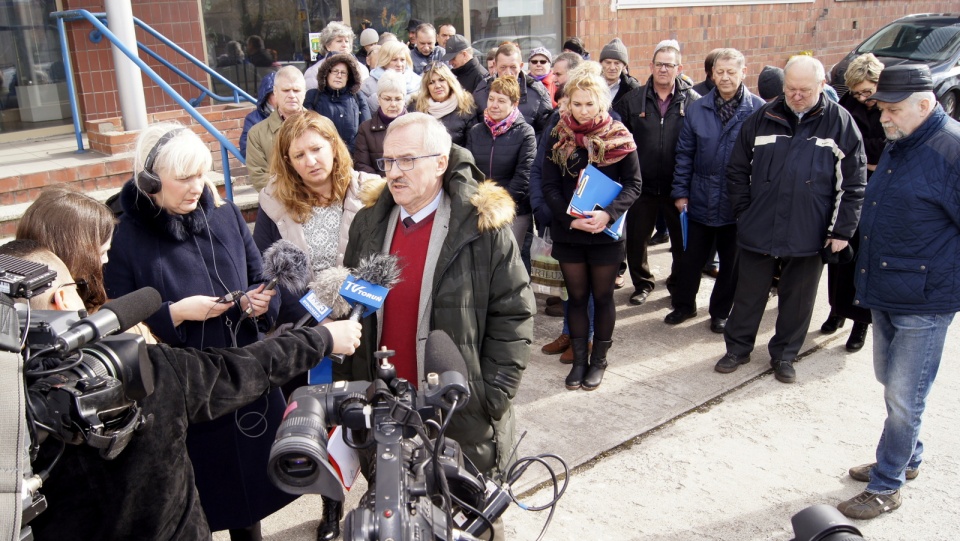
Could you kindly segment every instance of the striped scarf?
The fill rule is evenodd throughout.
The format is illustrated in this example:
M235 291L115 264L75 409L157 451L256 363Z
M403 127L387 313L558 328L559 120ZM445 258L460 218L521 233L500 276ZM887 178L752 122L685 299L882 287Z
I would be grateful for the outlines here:
M502 135L507 132L520 115L519 109L515 107L502 121L494 121L485 111L484 116L484 121L486 125L490 130L494 139Z

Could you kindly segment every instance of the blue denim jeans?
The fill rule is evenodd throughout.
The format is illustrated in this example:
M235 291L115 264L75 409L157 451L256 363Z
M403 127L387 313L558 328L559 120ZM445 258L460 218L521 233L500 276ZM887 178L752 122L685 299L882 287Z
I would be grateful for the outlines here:
M954 313L921 315L897 314L872 309L874 328L873 339L875 376L883 386L887 415L876 453L877 465L871 472L871 479L865 490L873 493L888 494L898 490L905 481L905 470L918 468L922 460L923 445L919 439L921 420L928 394L938 371L947 331L954 317Z

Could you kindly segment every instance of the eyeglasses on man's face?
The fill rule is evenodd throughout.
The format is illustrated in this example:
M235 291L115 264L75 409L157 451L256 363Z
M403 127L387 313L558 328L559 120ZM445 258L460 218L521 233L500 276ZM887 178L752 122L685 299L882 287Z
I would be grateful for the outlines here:
M665 69L670 70L677 68L679 64L671 63L659 62L655 62L654 65L657 70L661 70Z
M429 155L395 158L380 158L376 160L377 168L384 172L390 172L395 163L399 167L400 171L409 171L415 168L416 160L427 158L437 157L441 154L434 154Z

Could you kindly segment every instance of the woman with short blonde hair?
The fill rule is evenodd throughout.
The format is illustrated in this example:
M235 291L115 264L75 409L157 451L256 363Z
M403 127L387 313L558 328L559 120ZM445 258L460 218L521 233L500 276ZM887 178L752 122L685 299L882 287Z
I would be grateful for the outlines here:
M419 91L421 83L421 76L415 73L409 48L398 41L390 41L382 44L377 56L377 67L370 71L370 76L363 83L360 90L361 94L368 100L369 110L374 111L377 107L377 85L380 78L386 73L391 71L400 74L404 83L404 94L407 99L411 99Z

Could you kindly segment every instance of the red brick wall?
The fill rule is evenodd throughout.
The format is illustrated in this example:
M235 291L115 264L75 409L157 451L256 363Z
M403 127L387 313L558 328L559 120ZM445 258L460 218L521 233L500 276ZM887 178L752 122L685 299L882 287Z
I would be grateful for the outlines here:
M628 46L631 73L641 81L647 80L654 47L660 40L673 38L680 42L685 73L698 82L704 79L703 59L710 50L719 47L733 47L745 54L748 65L748 86L755 87L757 73L767 64L782 67L790 56L801 51L811 51L829 69L856 45L888 22L911 13L957 12L960 8L956 1L888 0L866 0L842 2L835 0L817 0L813 3L635 9L610 11L611 0L567 0L565 36L577 35L583 39L593 59L598 59L603 45L617 36Z
M68 40L84 122L119 116L120 108L110 43L106 38L95 44L89 41L88 36L93 27L85 21L67 23ZM132 1L133 15L202 61L206 60L202 39L202 24L197 0L152 0L148 2ZM202 83L206 84L206 74L145 32L137 30L138 41L146 44L180 69ZM200 94L193 87L140 50L138 55L188 101ZM149 77L142 75L148 114L179 107ZM105 11L103 0L63 0L64 9L85 9L94 13Z

